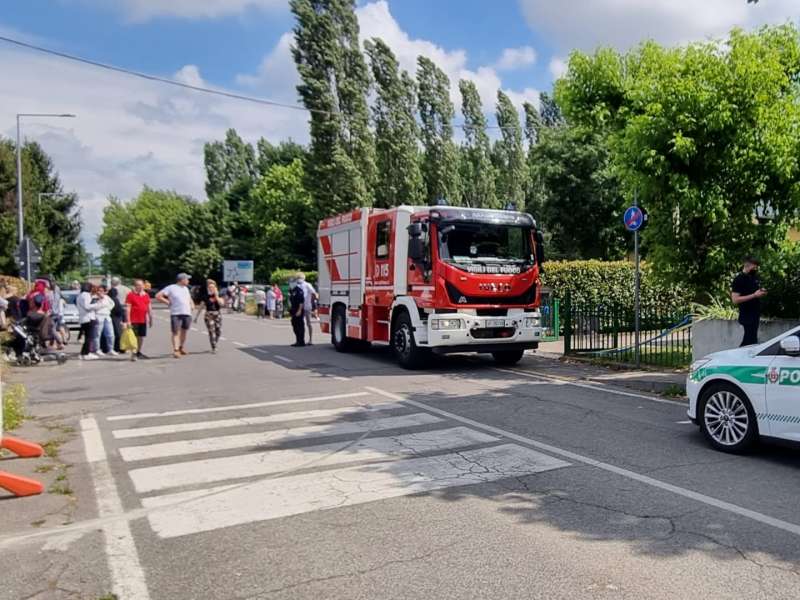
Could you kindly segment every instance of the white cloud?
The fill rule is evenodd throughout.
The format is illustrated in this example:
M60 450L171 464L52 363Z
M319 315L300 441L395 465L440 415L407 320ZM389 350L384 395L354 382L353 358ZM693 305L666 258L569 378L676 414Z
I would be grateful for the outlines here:
M287 0L122 0L121 5L128 19L133 22L144 22L159 17L166 17L192 19L208 19L239 14L251 9L266 10L285 9L288 5Z
M531 65L535 63L537 56L535 51L530 45L517 48L506 48L497 62L495 66L497 70L512 70L517 69Z
M550 0L519 0L521 9L530 27L551 39L561 52L574 49L591 50L603 44L626 49L646 39L653 39L663 44L673 44L722 36L734 26L747 28L768 23L781 23L798 17L798 0L764 0L757 4L750 4L743 0L573 0L567 2L554 2Z
M568 68L568 64L563 58L559 57L553 57L550 61L548 65L549 70L554 79L557 79L563 76L567 72Z
M298 97L296 88L300 81L291 52L291 47L293 40L293 33L287 32L282 35L277 43L270 53L264 57L255 74L240 74L236 76L236 84L269 94L270 99L291 103L298 103Z
M136 195L143 185L171 189L202 199L204 195L203 143L210 140L223 139L226 128L235 127L247 140L254 141L261 136L274 140L291 137L301 142L307 142L307 115L301 111L259 105L211 96L103 71L84 65L27 52L0 48L0 61L4 66L4 76L16 85L0 87L0 135L15 136L14 115L18 112L72 112L78 119L31 119L23 121L23 137L39 142L52 157L66 189L79 193L85 226L84 238L89 248L96 251L94 239L101 229L102 209L109 194L126 200ZM177 72L176 78L191 84L204 83L197 66L187 65Z
M202 87L206 85L200 74L199 69L196 65L186 65L177 71L173 77L175 80L185 84L197 87Z

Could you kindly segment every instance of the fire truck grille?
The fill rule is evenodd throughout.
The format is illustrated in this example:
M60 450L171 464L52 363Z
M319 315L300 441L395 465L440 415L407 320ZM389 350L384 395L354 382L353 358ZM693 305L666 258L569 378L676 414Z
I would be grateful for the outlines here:
M513 337L515 333L515 328L511 327L504 327L502 328L480 328L472 329L471 332L472 337L476 339L509 338Z
M481 305L503 304L510 305L530 305L535 301L536 291L535 283L523 293L516 296L509 296L498 293L486 296L475 296L464 294L450 282L446 282L446 287L450 301L454 304L461 305L472 305L476 304Z

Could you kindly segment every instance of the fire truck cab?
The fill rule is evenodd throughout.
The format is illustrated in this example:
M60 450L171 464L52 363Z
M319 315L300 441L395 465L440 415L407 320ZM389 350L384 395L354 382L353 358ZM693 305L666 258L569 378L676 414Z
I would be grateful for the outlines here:
M402 367L419 368L431 353L475 352L492 354L499 364L516 364L526 349L537 348L542 333L539 309L540 287L539 274L543 257L542 238L531 215L514 211L441 206L427 207L400 206L392 209L362 208L321 221L318 230L319 309L322 332L331 333L332 343L338 351L346 351L360 343L389 344Z

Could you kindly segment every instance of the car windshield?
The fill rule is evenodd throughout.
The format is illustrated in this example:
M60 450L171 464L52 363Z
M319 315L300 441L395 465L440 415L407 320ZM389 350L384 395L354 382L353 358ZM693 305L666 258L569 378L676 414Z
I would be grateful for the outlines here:
M534 259L530 242L531 232L530 228L507 225L484 223L461 223L442 223L439 227L439 253L442 260L454 263L467 270L486 272L491 271L491 265L503 265L517 273L525 265L533 263Z
M76 302L78 295L76 292L62 292L62 297L67 304L76 304Z

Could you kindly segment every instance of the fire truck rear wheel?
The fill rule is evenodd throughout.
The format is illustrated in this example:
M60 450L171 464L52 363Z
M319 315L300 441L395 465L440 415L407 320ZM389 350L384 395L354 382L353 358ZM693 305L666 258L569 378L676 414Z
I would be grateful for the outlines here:
M522 358L524 354L524 349L519 349L517 350L508 350L493 352L492 354L496 363L502 365L509 366L517 364Z
M332 343L338 352L347 352L351 350L352 342L347 336L347 320L345 308L341 305L334 308L332 317L331 332Z
M414 338L413 327L409 315L404 311L398 315L393 324L391 344L395 356L400 365L407 369L417 369L423 366L425 362L427 353L426 349L422 349L417 346Z

